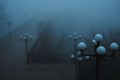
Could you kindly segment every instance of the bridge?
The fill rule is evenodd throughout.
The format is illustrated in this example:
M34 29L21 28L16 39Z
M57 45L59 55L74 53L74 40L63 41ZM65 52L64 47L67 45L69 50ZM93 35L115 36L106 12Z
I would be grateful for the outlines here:
M34 20L34 22L31 20L26 23L22 25L11 33L12 34L12 38L10 41L9 36L10 35L7 35L1 39L0 40L0 80L76 80L76 76L75 69L74 65L66 62L65 58L69 56L60 54L55 55L55 54L44 55L43 54L39 47L41 44L41 37L45 35L40 35L41 33L44 28L37 27L39 26L39 24L38 20ZM106 79L107 80L119 80L120 78L119 76L120 70L119 68L120 66L119 62L115 63L116 62L102 62L100 75L102 80ZM95 80L95 65L94 61L90 61L92 62L85 62L81 63L81 72L80 74L81 80ZM19 40L19 35L21 35L26 32L35 35L32 42L29 44L30 56L30 60L31 64L26 64L25 50L25 46L23 42ZM40 33L37 32L38 28L42 31ZM38 53L43 55L36 56L35 56ZM48 50L46 53L49 52ZM30 23L33 22L32 24ZM31 27L33 28L28 28Z

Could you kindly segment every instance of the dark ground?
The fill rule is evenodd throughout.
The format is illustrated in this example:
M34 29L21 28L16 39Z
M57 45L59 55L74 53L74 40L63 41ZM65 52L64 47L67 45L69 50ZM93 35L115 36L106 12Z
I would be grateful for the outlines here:
M22 66L19 68L18 69L11 67L12 73L11 71L7 71L7 73L4 73L4 70L8 70L11 68L6 66L8 65L4 65L4 68L2 69L3 73L1 75L0 80L76 80L74 79L75 77L75 71L73 67L74 67L73 65L59 64L31 64L23 66Z
M1 67L3 68L0 72L1 73L0 80L76 80L76 77L75 68L73 64L30 64L26 65L23 66L19 65L21 67L17 68L13 67L14 66L9 67L6 65L2 65ZM120 65L116 64L108 63L102 63L102 66L101 64L99 71L100 69L99 78L100 76L99 80L120 80ZM80 72L80 76L81 80L95 80L95 69L94 62L92 65L91 62L84 62L86 63L81 63Z

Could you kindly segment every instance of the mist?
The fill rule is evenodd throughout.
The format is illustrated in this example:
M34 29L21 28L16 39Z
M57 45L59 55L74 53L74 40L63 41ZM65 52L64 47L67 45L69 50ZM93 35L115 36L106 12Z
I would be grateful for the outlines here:
M94 35L97 33L103 34L104 40L101 45L105 46L107 51L111 42L115 42L120 44L120 30L120 0L0 0L0 71L1 77L0 75L0 80L33 80L38 78L40 80L49 80L47 79L54 80L75 80L76 69L75 66L70 58L70 54L77 53L73 50L76 50L73 45L78 45L79 41L85 42L88 50L85 51L85 53L94 53L94 46L91 47L92 40ZM115 63L114 60L112 66L110 62L105 62L103 61L100 63L105 64L101 69L101 79L103 78L107 80L110 78L113 80L118 77L119 79L119 74L116 73L118 72L120 73L119 67L120 65L120 59L118 55ZM94 65L95 60L83 63L80 68L81 68L81 79L86 80L91 79L89 80L94 80L93 77L95 77L95 70L93 70L95 67L95 63ZM79 33L77 34L82 34L83 38L78 40L74 44L73 40L68 39L69 35L75 32ZM24 38L24 33L28 33L31 37L30 41ZM117 52L120 53L120 47ZM23 40L19 37L22 36Z
M84 33L84 34L89 31L90 28L98 29L102 29L101 30L105 28L106 29L109 27L119 27L120 25L120 6L120 1L118 0L99 0L101 1L93 0L74 0L76 1L70 0L33 0L7 0L5 1L4 1L6 13L9 19L13 20L14 22L15 28L19 26L27 20L28 20L34 17L41 19L47 18L48 19L52 22L53 22L56 28L56 30L64 30L70 32L72 32L76 30L77 32Z

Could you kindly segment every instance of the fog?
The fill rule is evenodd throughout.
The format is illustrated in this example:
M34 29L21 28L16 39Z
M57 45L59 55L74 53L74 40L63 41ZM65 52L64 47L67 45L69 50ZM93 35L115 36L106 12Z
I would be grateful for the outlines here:
M14 29L22 24L26 21L34 17L41 19L43 19L47 17L48 20L48 17L50 21L53 22L56 28L57 29L62 30L66 30L69 32L77 31L81 33L85 33L89 31L90 28L94 28L101 29L105 27L106 29L109 27L119 27L120 25L120 1L118 0L81 0L2 0L0 1L5 10L4 11L5 15L3 15L7 17L7 19L14 21L14 25L13 29ZM38 16L40 17L35 17ZM5 26L4 27L6 30Z
M0 0L0 54L0 70L1 74L0 79L5 78L4 80L8 80L7 78L11 77L15 78L15 75L21 77L22 72L21 72L26 65L26 51L27 49L25 45L24 40L19 39L19 35L24 35L24 33L28 33L33 36L33 39L29 42L28 47L29 54L31 63L33 62L44 63L44 59L46 59L46 63L51 61L52 64L55 61L57 64L60 61L64 63L70 63L69 54L73 53L73 45L72 40L68 40L67 35L74 33L72 32L77 32L81 34L83 34L83 36L87 36L91 34L91 30L96 30L98 34L101 31L108 31L110 27L112 31L115 27L120 29L120 0ZM103 34L105 41L102 43L106 46L105 47L112 41L117 41L120 45L120 41L119 34L119 29L118 32L110 31L108 32L110 38L108 40L106 36L106 35ZM87 45L91 44L91 37L85 37L84 40L82 38L81 41L87 40L85 41ZM47 57L41 57L41 54L43 54ZM91 51L92 53L93 51L90 46L90 50L87 52ZM118 68L114 68L118 71L120 71L118 66ZM61 36L58 36L57 33L61 33ZM86 65L86 73L87 71L88 65ZM109 69L106 73L111 73ZM110 68L114 70L112 65ZM92 68L89 70L93 70L93 66ZM50 28L49 27L49 26L54 26ZM120 48L119 50L118 54L120 52ZM53 55L54 56L49 56L49 55ZM106 44L103 43L107 42ZM83 75L86 74L85 72ZM88 40L86 39L89 38Z

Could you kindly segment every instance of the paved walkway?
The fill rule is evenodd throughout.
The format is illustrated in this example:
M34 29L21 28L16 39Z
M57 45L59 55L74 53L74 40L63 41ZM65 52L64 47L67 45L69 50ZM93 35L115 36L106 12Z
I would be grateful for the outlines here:
M69 64L31 64L22 66L20 65L22 67L15 69L17 68L15 68L11 66L11 67L7 67L7 65L4 65L3 71L4 70L6 70L7 73L0 74L2 75L0 79L1 80L75 80L75 73L74 66ZM10 69L11 68L11 71L7 71L7 69Z

